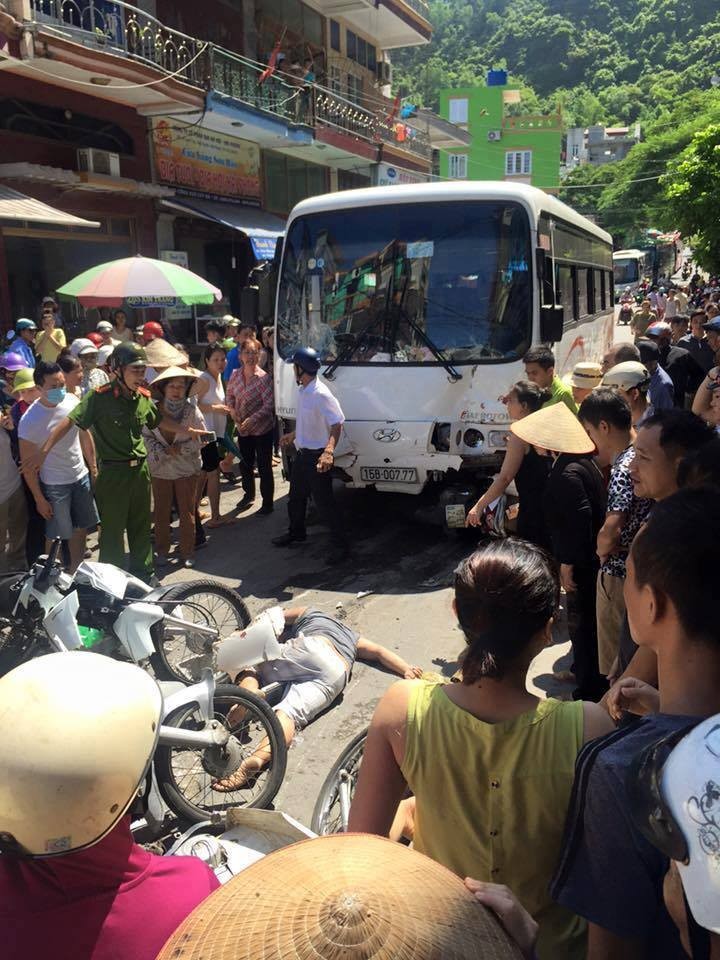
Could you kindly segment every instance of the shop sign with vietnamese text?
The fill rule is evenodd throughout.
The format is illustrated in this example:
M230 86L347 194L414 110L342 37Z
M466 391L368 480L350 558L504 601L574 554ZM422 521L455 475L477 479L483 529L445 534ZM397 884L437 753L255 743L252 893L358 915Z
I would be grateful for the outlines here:
M256 144L171 118L154 118L152 124L153 159L157 181L172 185L187 194L209 198L229 198L239 201L260 203L260 152Z

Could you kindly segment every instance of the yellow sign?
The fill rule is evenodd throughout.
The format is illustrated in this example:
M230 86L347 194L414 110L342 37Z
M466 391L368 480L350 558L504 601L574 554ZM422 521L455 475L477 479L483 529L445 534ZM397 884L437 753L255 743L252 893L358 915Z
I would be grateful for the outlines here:
M169 118L154 118L152 126L154 163L157 179L193 194L208 197L228 197L238 200L260 200L260 154L256 144Z

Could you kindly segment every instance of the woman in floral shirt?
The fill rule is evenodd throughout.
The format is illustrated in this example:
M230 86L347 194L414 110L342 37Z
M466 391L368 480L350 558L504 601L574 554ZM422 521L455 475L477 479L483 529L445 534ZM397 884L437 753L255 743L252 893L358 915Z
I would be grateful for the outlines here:
M273 512L274 484L272 468L272 455L274 411L272 378L258 365L262 349L261 344L254 338L243 341L240 352L241 367L232 373L226 391L226 401L237 427L239 449L241 456L241 473L244 495L238 506L242 510L249 508L255 500L254 466L257 462L262 500L261 515Z

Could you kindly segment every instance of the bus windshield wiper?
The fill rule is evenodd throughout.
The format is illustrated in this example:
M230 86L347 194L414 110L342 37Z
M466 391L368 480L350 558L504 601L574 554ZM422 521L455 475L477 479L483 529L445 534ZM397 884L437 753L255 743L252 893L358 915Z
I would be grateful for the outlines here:
M452 381L456 382L462 379L462 374L454 367L452 363L416 321L408 313L404 313L404 320L416 334L423 343L431 352L435 358L446 370Z
M351 357L354 352L364 343L370 333L378 324L383 315L379 314L366 327L362 329L356 337L348 343L328 365L324 371L325 378L332 380L339 365Z

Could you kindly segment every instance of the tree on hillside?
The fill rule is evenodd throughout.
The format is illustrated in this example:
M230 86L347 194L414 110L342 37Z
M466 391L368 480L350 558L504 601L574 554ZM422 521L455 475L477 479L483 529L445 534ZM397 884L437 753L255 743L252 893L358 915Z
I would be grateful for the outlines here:
M716 123L695 134L689 146L681 154L673 170L663 177L662 183L665 193L668 215L685 237L692 237L695 257L702 266L714 273L720 272L720 218L718 214L718 197L720 193L720 123Z

